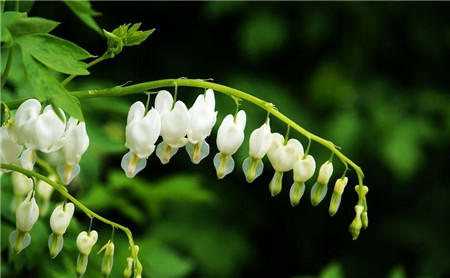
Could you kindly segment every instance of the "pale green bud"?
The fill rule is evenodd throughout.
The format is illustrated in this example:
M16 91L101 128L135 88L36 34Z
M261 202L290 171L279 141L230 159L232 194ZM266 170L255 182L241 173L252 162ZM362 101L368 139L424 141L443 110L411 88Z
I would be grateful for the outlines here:
M109 241L100 249L101 250L97 253L103 252L101 251L105 250L105 252L102 263L102 273L104 277L108 277L110 275L113 265L113 261L114 251L115 247L113 242Z
M88 255L85 255L80 253L78 256L77 261L76 273L77 277L81 277L85 272L87 267L88 261Z
M290 200L291 204L293 207L297 205L300 201L300 200L304 193L305 189L305 183L301 182L294 182L291 187L290 192Z
M127 264L125 270L123 272L123 277L126 278L130 278L132 274L133 270L134 259L132 257L128 257L127 260Z
M334 216L339 208L341 202L341 198L348 181L348 180L347 176L342 179L338 179L335 184L334 191L330 202L329 211L330 216Z
M284 172L276 171L269 185L269 189L271 193L272 196L274 197L280 193L282 188L282 181L283 173Z
M367 229L369 222L368 218L368 214L367 211L364 211L361 216L362 221L362 225L364 229Z
M360 233L360 231L362 227L361 215L364 209L364 207L360 205L356 205L355 208L356 215L349 228L350 231L353 237L353 240L356 240L358 237Z

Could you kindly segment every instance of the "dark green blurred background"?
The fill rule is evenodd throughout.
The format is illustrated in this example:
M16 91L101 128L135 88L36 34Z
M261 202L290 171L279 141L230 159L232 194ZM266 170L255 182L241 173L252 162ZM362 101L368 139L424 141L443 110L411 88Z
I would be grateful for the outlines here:
M165 78L213 78L215 82L237 88L274 103L279 110L310 131L333 141L364 170L369 191L368 197L370 224L357 241L352 240L347 228L354 216L356 174L352 172L339 212L330 220L328 209L330 194L316 209L311 206L309 198L310 181L299 207L291 208L288 195L292 174L285 175L283 192L274 199L267 190L273 171L266 159L264 174L252 184L247 184L240 167L248 152L248 135L265 121L265 113L251 104L242 103L248 117L244 147L235 155L236 169L222 181L217 181L212 161L215 151L215 130L210 138L211 154L198 165L193 165L183 149L166 165L162 165L154 154L149 158L147 168L133 180L128 180L119 167L124 148L124 128L129 105L136 100L146 101L144 96L81 101L91 141L90 148L83 158L80 179L75 180L70 190L94 210L131 228L140 246L146 277L297 277L310 276L333 277L450 277L450 186L448 177L450 124L450 3L264 2L193 2L189 3L137 2L93 2L93 8L104 14L96 19L101 27L110 31L124 23L142 22L142 29L157 29L141 46L126 49L118 56L92 68L90 77L78 77L69 86L71 90L108 87L130 82L135 83ZM68 232L64 252L53 262L41 253L47 253L48 219L44 218L35 227L31 246L14 258L6 248L8 235L14 222L6 216L9 206L5 203L11 191L6 185L2 190L2 274L6 277L72 277L76 260L75 238L78 232L87 228L88 219L80 212ZM54 34L73 41L97 56L107 48L104 39L81 23L64 4L56 2L36 2L30 14L62 22ZM125 265L126 248L125 237L116 234L116 257L113 277L119 277ZM235 110L233 100L216 93L218 120ZM92 253L86 277L100 277L101 256ZM180 88L178 95L190 107L201 90ZM28 91L20 85L20 63L8 88L26 97ZM310 150L319 165L329 158L329 151L314 143ZM98 249L109 237L110 229L99 222L93 222L100 235ZM284 134L286 126L272 118L272 130ZM342 174L342 166L336 160L334 179ZM307 144L304 137L291 132L292 136Z

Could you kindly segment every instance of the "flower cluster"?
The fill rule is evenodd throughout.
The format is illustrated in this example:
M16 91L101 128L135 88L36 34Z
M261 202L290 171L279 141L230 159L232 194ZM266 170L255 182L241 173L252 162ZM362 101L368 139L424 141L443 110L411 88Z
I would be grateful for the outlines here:
M85 123L72 118L67 121L63 112L60 108L57 114L51 105L49 105L43 108L38 100L34 99L29 99L21 104L16 113L14 119L14 125L6 126L2 126L0 130L1 140L0 160L2 163L11 164L19 163L25 169L32 170L37 159L36 151L40 151L46 153L51 153L61 149L64 154L64 162L58 165L57 170L61 179L64 184L68 184L77 176L80 171L79 163L82 155L87 149L89 145L89 139L87 135Z
M162 163L166 165L177 151L184 146L193 163L197 164L209 154L209 146L206 140L215 124L217 115L215 108L215 99L213 90L209 89L205 93L198 96L194 104L189 110L181 100L175 100L169 92L165 90L159 91L155 100L155 107L148 110L141 101L134 103L129 110L126 128L126 146L130 151L123 157L121 165L127 177L131 178L145 168L148 158L154 151L159 135L163 138L156 148L156 154ZM298 205L305 191L305 183L313 177L316 169L316 163L314 157L308 154L309 147L305 152L303 146L298 140L293 138L289 139L278 133L271 133L270 120L268 116L266 122L251 133L249 141L249 157L245 159L242 166L247 182L251 183L262 174L264 167L262 160L266 154L275 172L269 184L269 189L272 196L278 195L282 188L283 173L293 170L293 183L289 191L290 202L292 206ZM232 157L241 146L244 140L244 133L247 117L245 111L241 110L225 116L218 129L216 142L219 152L214 156L213 161L218 179L221 179L233 171L235 164ZM311 202L313 206L318 205L326 195L329 181L333 173L332 159L321 165L316 181L311 189ZM338 210L343 192L348 180L345 175L336 181L335 188L330 203L329 212L332 217Z

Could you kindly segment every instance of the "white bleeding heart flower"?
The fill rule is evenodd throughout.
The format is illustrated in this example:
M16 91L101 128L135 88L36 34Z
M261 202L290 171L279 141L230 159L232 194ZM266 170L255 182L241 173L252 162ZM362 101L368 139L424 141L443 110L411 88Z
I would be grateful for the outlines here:
M303 183L310 179L314 174L316 166L314 158L310 155L308 155L304 158L300 158L297 162L296 161L293 167L294 181L296 182Z
M178 148L185 146L189 140L186 137L189 127L190 121L189 112L186 106L183 102L178 100L174 105L173 97L168 91L162 90L157 95L155 101L155 109L160 113L161 119L161 137L163 138L163 142L158 145L156 153L164 165L169 162L171 157L178 151Z
M9 237L9 241L12 247L14 253L17 254L29 245L31 241L31 237L29 233L33 227L37 220L39 216L39 208L34 197L32 191L30 191L27 196L25 200L17 207L16 214L16 230L10 233Z
M32 228L36 222L39 216L39 208L33 195L32 198L32 191L30 191L27 196L25 200L19 205L16 211L16 228L20 231L25 232L29 232Z
M66 231L68 227L73 216L74 212L75 209L74 204L69 202L70 203L62 204L58 205L54 210L50 218L50 226L52 230L53 233L57 235L63 235Z
M21 173L15 171L13 172L12 173L12 182L14 195L17 196L22 197L30 192L33 188L33 180L27 176Z
M35 99L29 99L21 104L18 109L15 116L15 126L17 142L19 144L24 144L27 150L23 152L20 159L23 167L30 170L33 168L36 159L35 150L39 150L43 152L48 153L58 150L63 146L64 142L62 138L66 126L64 112L60 109L59 113L64 117L64 121L60 119L53 109L51 105L46 106L42 114L40 113L41 109L41 104Z
M84 122L79 122L76 118L71 117L68 122L66 131L63 136L64 140L64 144L62 148L64 155L64 163L59 164L57 168L59 174L63 183L67 185L78 175L80 171L80 167L78 164L80 161L83 154L87 149L89 145L89 138L86 131L86 126Z
M127 119L126 134L126 141L125 146L131 150L123 156L121 165L126 174L129 179L133 177L146 166L146 159L152 154L155 149L155 143L159 136L161 131L161 121L160 116L157 110L151 109L145 116L145 107L142 102L135 102L130 108Z
M11 205L13 213L14 212L16 212L17 208L22 201L24 196L28 194L33 188L34 184L32 178L30 178L23 174L15 171L13 171L12 174L12 180L13 192L15 197L14 200Z
M0 126L0 162L6 164L10 164L18 159L19 156L23 149L23 146L16 143L15 137L12 133L12 128L6 126L2 126L1 128ZM6 172L5 171L7 170L4 170L0 169L0 171Z
M277 133L272 133L272 144L267 154L268 158L272 165L275 170L275 174L270 183L269 188L271 192L272 196L276 196L281 191L282 187L282 180L283 172L286 172L292 170L296 161L304 154L303 147L299 141L295 139L291 138L286 143L284 138L281 134Z
M80 253L84 255L89 255L98 238L98 234L97 231L93 230L89 232L89 233L85 231L81 232L78 236L76 242L78 248Z
M291 187L290 192L290 200L292 206L296 206L299 202L304 193L305 189L305 182L310 179L313 175L315 171L316 164L314 158L310 155L308 155L299 159L294 163L293 170L294 182Z
M49 237L48 244L49 249L51 257L54 258L59 254L63 247L64 242L63 235L66 231L69 225L74 213L75 208L73 203L68 203L66 204L61 204L56 207L52 213L50 220L50 225L52 232Z
M204 95L199 95L193 105L189 110L189 127L187 134L189 141L186 146L186 149L193 163L197 164L209 154L209 146L205 140L210 134L212 129L216 122L217 112L215 109L215 99L213 89L208 89Z
M246 123L246 115L245 111L241 110L236 114L236 117L230 114L225 117L220 126L218 130L216 142L219 151L214 158L214 164L216 169L217 177L221 179L231 172L234 168L234 161L232 156L239 148L242 144L244 139L244 131Z
M247 182L254 182L252 181L261 175L264 167L263 163L261 160L266 154L269 150L272 144L272 135L268 118L267 120L260 128L256 129L251 133L249 143L249 158L245 159L243 165L243 170L245 174Z
M333 166L331 162L332 161L327 161L320 167L318 176L317 181L313 186L311 190L311 201L313 206L317 205L323 200L326 195L327 191L327 185L331 176L333 172Z
M77 262L76 273L78 277L81 277L85 272L87 267L88 261L88 256L91 251L92 247L94 246L97 241L98 237L98 233L94 230L93 230L89 232L84 231L79 234L77 238L76 243L80 253L78 257Z

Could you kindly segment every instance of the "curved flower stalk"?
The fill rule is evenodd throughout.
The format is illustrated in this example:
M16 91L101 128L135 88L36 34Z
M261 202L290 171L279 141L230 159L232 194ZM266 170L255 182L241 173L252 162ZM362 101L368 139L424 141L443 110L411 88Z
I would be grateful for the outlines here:
M214 92L212 89L208 89L204 94L198 96L194 104L189 110L189 128L187 131L187 136L189 141L186 145L186 149L193 163L197 164L209 154L210 149L208 144L205 140L210 134L213 127L216 122L217 112L215 109L215 101Z
M13 202L12 205L12 211L15 212L17 208L22 201L24 196L26 196L29 192L33 190L34 182L32 178L30 178L23 174L18 172L13 172L12 175L12 180L13 192L15 197Z
M126 130L126 141L125 146L130 150L122 159L121 166L128 178L132 178L146 166L147 159L153 152L155 148L155 143L160 134L161 128L161 121L160 116L157 110L151 109L145 116L145 108L142 102L135 102L130 108L128 115Z
M282 181L283 173L292 170L295 162L297 161L299 157L303 156L303 147L301 143L296 139L291 138L286 142L285 138L281 134L277 133L272 133L272 143L267 155L275 171L275 173L270 183L269 188L272 196L276 196L281 192L282 186Z
M33 169L36 158L36 149L46 153L52 152L58 150L63 146L64 142L62 138L65 128L65 119L61 120L50 105L46 106L42 114L40 113L41 109L41 103L35 99L29 99L21 104L16 113L15 118L15 127L17 138L17 143L25 145L26 149L21 155L20 160L23 167L30 170ZM60 108L60 115L65 117L63 112Z
M98 233L94 230L88 232L84 231L79 234L77 238L76 243L80 253L79 254L77 260L77 264L76 271L77 277L81 277L85 272L87 267L88 261L88 257L93 247L97 241L98 237Z
M48 244L49 249L51 258L55 258L59 254L63 247L64 242L63 235L66 231L69 225L74 213L75 208L73 203L68 203L66 204L61 204L56 207L53 212L50 218L50 225L52 232L49 237Z
M39 208L33 195L33 191L29 191L28 195L24 201L19 205L16 211L16 230L10 233L9 237L9 241L12 247L13 252L16 254L20 253L24 248L28 247L31 241L31 237L29 233L33 227L37 220L39 216Z
M294 183L292 185L290 191L290 197L291 205L294 206L298 205L299 202L304 193L305 189L305 182L309 180L313 175L315 171L316 166L314 158L310 155L306 155L299 159L294 163L293 170Z
M46 216L50 205L50 199L52 194L54 190L54 188L43 180L39 180L37 183L37 187L36 192L37 194L43 202L42 207L40 210L40 216ZM50 175L48 178L56 182L58 178L54 175Z
M243 165L243 170L245 174L247 182L251 183L258 177L262 174L264 166L262 159L268 152L272 144L272 135L269 122L271 121L268 117L266 121L260 128L254 130L250 135L249 146L249 157L244 160Z
M0 159L1 163L11 164L17 160L23 149L23 146L16 143L15 137L13 133L13 127L3 126L0 129ZM0 168L0 172L4 172L6 171Z
M332 161L328 161L323 164L319 170L317 181L313 186L311 190L311 201L313 206L317 206L323 199L325 196L327 192L327 185L331 176L333 172L333 166L331 162Z
M65 185L69 184L80 172L80 168L79 163L83 154L87 149L89 145L89 138L86 131L86 126L84 122L80 122L76 119L71 117L68 122L66 131L63 137L65 142L62 148L64 155L65 161L57 166L57 170L59 175L61 179Z
M225 117L220 126L218 130L216 143L219 150L219 153L216 154L214 158L214 165L216 169L217 177L221 179L233 171L234 167L234 161L232 156L239 148L242 144L244 139L244 131L246 123L246 115L245 111L241 110L234 116L230 114Z
M179 100L174 103L172 95L167 90L161 90L157 95L155 101L155 108L159 113L161 117L161 136L163 140L157 147L156 154L161 161L162 164L166 164L170 161L171 157L177 153L178 149L185 146L189 140L186 136L190 126L190 121L189 112L185 104Z

